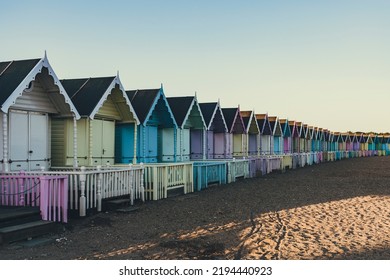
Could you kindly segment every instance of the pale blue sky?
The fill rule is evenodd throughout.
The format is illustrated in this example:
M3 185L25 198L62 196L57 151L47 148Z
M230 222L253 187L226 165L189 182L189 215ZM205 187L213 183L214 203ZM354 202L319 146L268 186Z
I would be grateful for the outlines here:
M177 1L170 0L118 1L0 1L0 61L41 57L46 49L52 66L60 78L94 77L115 75L119 70L121 81L127 89L159 87L162 82L167 96L193 95L196 90L200 102L219 101L224 108L240 105L241 110L251 110L303 122L335 131L390 131L390 1L367 0L287 1L268 0L246 1Z

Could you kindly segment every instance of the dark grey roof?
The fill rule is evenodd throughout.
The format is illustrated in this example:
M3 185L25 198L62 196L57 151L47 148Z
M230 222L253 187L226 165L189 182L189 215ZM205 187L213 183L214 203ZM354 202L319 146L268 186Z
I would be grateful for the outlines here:
M70 97L77 110L81 116L89 116L93 111L111 84L115 77L100 77L98 78L91 78L73 79L69 79L61 80L62 85Z
M211 121L212 121L213 114L215 110L215 109L218 104L217 102L212 102L208 103L199 103L200 108L202 112L203 117L206 123L207 128L209 126Z
M239 109L235 108L222 108L222 110L229 133L232 129L233 125L236 118L237 110Z
M249 122L251 118L249 117L242 117L246 130L250 124L249 123Z
M23 80L38 63L41 59L31 59L29 60L22 60L14 61L0 62L0 104L3 104L14 91L21 83Z
M167 100L174 116L177 124L180 128L182 126L188 113L188 112L191 108L190 107L194 99L194 97L189 96L186 96L182 97L168 97Z
M126 91L126 93L141 123L144 124L145 121L155 101L157 96L158 96L161 89L159 88L157 89L152 89L132 90Z

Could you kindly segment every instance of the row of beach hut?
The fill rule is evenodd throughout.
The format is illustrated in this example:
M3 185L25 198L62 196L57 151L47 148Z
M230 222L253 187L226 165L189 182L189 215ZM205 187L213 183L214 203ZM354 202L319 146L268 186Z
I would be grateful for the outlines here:
M160 199L168 196L168 192L181 187L184 193L200 190L212 183L229 183L240 177L252 177L278 170L284 170L321 162L361 156L388 155L390 150L390 134L351 132L339 133L295 121L257 113L253 110L242 110L239 106L232 108L223 108L219 101L204 103L198 101L197 96L167 97L162 86L152 89L126 90L122 84L118 74L113 76L70 79L58 79L45 54L44 58L0 62L0 166L4 176L22 171L32 176L45 175L65 175L69 177L70 208L79 209L82 216L88 208L100 208L102 199L131 194L132 199ZM0 205L6 203L4 190L0 195Z

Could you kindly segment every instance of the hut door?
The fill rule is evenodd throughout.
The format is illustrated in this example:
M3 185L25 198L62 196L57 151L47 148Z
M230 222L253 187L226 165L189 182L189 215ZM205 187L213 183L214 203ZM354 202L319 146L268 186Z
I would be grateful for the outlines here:
M213 159L214 157L214 132L212 131L207 131L207 148L206 146L207 152L207 159Z
M161 156L163 162L170 162L174 161L174 157L175 153L174 144L175 146L174 128L165 128L161 129L161 143L160 143L162 155Z
M157 158L158 154L157 150L158 144L158 127L156 126L146 126L145 129L145 135L144 144L146 148L146 157L145 162L157 162Z
M10 111L10 149L11 171L22 170L40 170L41 167L48 168L48 118L47 114L36 113L20 111Z
M217 159L226 157L225 156L225 152L227 143L225 141L225 133L215 133L214 136L214 158L218 158Z
M243 134L233 134L233 155L236 156L242 156L243 154Z
M202 159L203 157L203 130L195 129L197 130L191 130L190 135L191 155L191 159Z
M114 151L115 129L115 125L114 121L96 120L92 120L92 127L93 141L92 145L93 165L99 165L114 164Z
M183 145L182 147L183 161L189 161L190 159L190 129L183 129L183 137L182 141Z
M29 116L30 125L29 150L29 160L30 170L39 170L42 166L46 169L48 168L47 164L48 152L47 154L48 142L48 121L47 114L40 114L30 113Z

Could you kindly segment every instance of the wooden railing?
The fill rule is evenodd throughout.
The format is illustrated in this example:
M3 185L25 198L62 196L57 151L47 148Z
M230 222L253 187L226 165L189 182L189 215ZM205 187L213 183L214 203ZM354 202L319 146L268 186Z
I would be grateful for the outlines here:
M194 186L195 190L199 191L206 188L211 184L227 184L227 166L226 162L222 161L223 162L217 161L195 161L193 164L194 173L193 171L194 181Z
M102 199L113 198L121 196L128 196L132 205L135 199L140 199L144 202L144 190L143 175L144 169L142 165L136 166L129 165L119 167L113 166L79 167L81 168L61 167L54 168L50 171L36 171L26 172L26 174L38 176L42 176L46 175L51 176L67 176L68 180L68 204L70 210L78 210L80 216L86 216L86 210L93 209L102 210Z
M248 160L244 159L237 159L233 158L232 160L227 161L228 171L228 175L227 177L228 183L234 182L239 178L248 178L249 176L249 164Z
M144 180L146 200L157 200L169 197L168 196L168 192L172 190L182 188L184 194L193 192L193 166L192 162L187 162L183 163L169 163L165 164L161 163L151 164L144 164L145 173Z
M7 206L39 206L41 214L43 220L58 221L66 223L68 220L68 176L39 176L22 173L15 174L0 175L0 184L1 188L0 193L0 205Z

